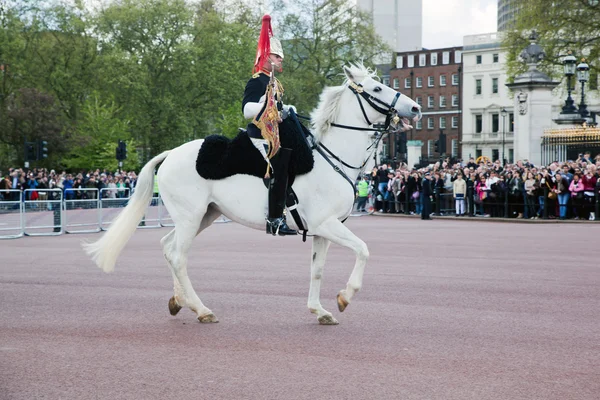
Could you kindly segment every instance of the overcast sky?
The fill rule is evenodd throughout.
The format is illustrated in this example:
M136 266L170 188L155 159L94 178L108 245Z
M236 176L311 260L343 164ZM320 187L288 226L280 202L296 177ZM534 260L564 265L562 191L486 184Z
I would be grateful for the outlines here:
M488 33L495 32L497 28L497 0L423 0L423 48L438 48L454 46L459 46L463 44L463 36L473 34Z

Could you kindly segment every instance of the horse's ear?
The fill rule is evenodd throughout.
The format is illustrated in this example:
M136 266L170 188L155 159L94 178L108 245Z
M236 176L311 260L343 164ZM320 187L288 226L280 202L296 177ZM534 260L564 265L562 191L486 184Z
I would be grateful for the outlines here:
M348 80L353 81L355 80L355 78L351 71L347 66L343 66L343 69L346 76Z

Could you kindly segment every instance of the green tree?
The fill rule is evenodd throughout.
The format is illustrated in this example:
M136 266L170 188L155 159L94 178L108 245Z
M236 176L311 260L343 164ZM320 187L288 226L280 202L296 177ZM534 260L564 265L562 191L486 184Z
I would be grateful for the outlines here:
M120 111L114 102L102 102L97 93L93 93L84 104L82 111L82 117L77 127L79 134L76 139L72 141L69 154L62 160L62 164L69 169L106 168L116 171L118 164L115 150L119 140L126 141L128 150L128 156L123 165L124 169L130 170L139 168L139 161L135 146L135 141L131 139L129 129L129 121L118 118Z
M593 75L597 77L600 58L600 25L594 22L600 20L600 2L596 0L566 0L549 2L548 0L530 0L523 3L519 11L514 30L508 31L504 40L504 45L508 51L509 76L513 76L517 73L525 71L526 67L518 58L520 53L529 43L528 37L533 29L540 35L538 40L546 53L546 57L542 63L542 68L548 73L559 79L562 75L562 60L570 50L580 59L584 57L591 61L590 65Z

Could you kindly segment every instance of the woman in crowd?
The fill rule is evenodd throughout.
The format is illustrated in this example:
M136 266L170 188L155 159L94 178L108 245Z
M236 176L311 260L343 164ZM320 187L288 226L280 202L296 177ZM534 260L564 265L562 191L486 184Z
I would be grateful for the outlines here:
M584 189L584 199L583 197L584 205L584 218L591 220L595 220L594 201L594 192L597 181L597 177L593 173L591 168L587 168L585 174L582 178Z
M533 219L537 218L536 209L537 200L536 195L536 191L539 186L539 182L536 181L532 172L528 172L526 175L526 179L524 183L524 188L525 194L524 198L525 202L524 215L528 218Z
M576 172L569 186L569 190L571 194L571 199L573 206L573 213L576 220L582 219L584 214L583 206L584 192L584 187L583 183L581 179L581 175Z

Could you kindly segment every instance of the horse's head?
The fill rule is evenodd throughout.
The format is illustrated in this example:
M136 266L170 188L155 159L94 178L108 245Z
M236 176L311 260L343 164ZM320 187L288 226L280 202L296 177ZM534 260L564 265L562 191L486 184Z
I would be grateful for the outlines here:
M398 129L403 130L411 129L410 120L415 122L421 119L421 106L408 97L385 85L375 79L375 75L365 68L360 66L344 66L344 72L347 78L347 84L350 89L370 106L371 110L367 110L368 108L366 103L364 108L361 106L362 111L368 124L379 122L385 119L386 125L402 122L403 126Z

